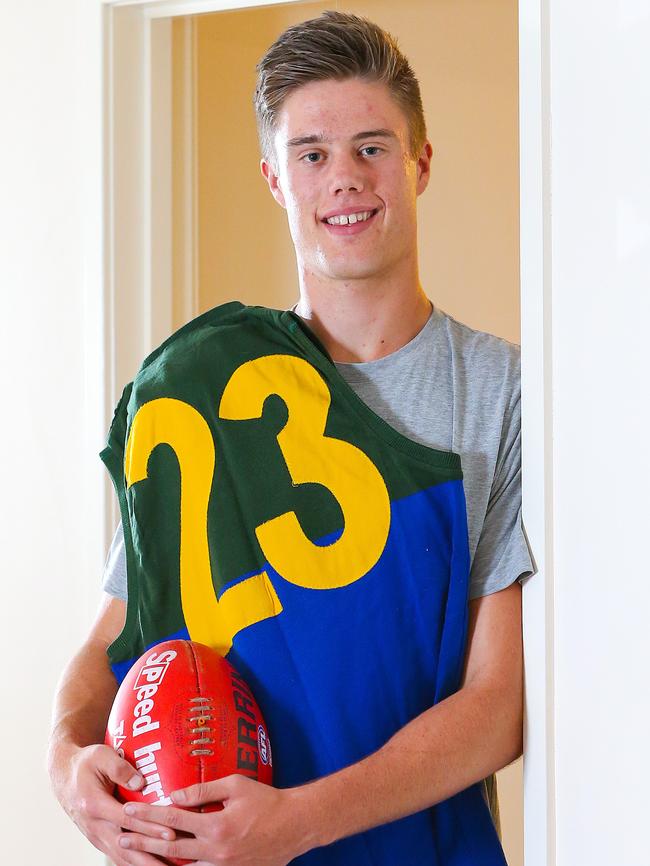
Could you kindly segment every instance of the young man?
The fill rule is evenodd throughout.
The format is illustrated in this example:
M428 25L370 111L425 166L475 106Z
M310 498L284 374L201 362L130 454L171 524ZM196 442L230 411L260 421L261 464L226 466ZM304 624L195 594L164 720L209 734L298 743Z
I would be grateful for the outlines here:
M287 215L298 262L300 298L293 312L225 305L190 323L150 356L118 406L104 457L119 493L125 532L116 534L105 584L107 595L87 642L66 670L57 699L50 760L54 791L83 832L118 865L151 866L167 856L230 866L283 866L290 862L328 866L491 866L505 863L481 782L522 753L521 577L533 571L520 520L519 350L513 344L463 326L431 304L418 280L415 201L428 185L431 155L416 78L391 37L366 20L332 11L283 33L260 62L256 102L264 178ZM114 783L142 785L138 772L101 743L116 684L118 677L147 645L171 636L191 637L216 647L241 670L261 705L272 736L276 788L236 775L173 795L183 808L221 800L223 812L201 814L175 807L121 806L112 796Z

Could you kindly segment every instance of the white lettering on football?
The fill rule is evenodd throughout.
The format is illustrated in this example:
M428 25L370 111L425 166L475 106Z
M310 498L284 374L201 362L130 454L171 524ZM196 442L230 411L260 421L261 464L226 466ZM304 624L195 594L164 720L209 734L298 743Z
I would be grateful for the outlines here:
M151 805L172 805L172 800L164 792L155 760L155 752L159 751L162 747L160 741L147 746L142 747L134 751L135 764L136 768L142 772L146 783L145 787L142 789L141 794L146 797L152 794L156 794L156 798Z
M171 649L160 653L153 653L148 657L138 673L133 689L136 693L137 702L133 710L134 720L132 731L134 737L150 732L159 728L159 722L152 720L151 714L154 708L154 703L153 699L163 680L170 663L177 657L177 653Z

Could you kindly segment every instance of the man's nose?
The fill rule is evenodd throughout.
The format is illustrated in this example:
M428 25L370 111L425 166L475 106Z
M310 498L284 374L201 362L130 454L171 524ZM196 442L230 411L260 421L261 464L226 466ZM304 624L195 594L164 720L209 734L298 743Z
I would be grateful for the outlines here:
M329 193L333 195L343 192L351 191L362 192L365 185L365 174L364 167L359 157L353 154L346 153L330 157Z

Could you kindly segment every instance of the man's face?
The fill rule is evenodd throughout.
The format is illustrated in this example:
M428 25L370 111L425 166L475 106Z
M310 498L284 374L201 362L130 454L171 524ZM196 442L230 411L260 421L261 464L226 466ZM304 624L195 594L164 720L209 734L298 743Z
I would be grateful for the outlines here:
M428 141L417 161L410 156L409 133L406 117L386 86L355 78L342 81L311 82L295 90L285 101L279 115L274 142L276 158L275 168L262 159L261 168L275 198L287 211L290 230L300 266L316 277L341 281L387 276L407 257L416 258L416 198L428 184L431 147Z

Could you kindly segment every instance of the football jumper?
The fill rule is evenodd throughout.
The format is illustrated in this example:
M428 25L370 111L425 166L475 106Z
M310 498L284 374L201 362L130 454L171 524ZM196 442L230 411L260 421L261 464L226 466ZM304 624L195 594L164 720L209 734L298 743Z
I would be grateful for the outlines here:
M125 628L107 652L119 682L145 649L169 638L188 638L212 646L235 666L249 684L267 722L273 753L274 785L288 788L331 773L376 751L406 723L459 688L466 643L470 560L460 455L428 448L403 436L370 410L344 381L324 348L295 313L231 303L212 309L179 330L149 356L119 402L102 457L113 479L121 507L127 564L128 598ZM505 860L480 783L429 809L311 851L292 862L307 866L505 866Z

